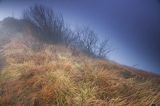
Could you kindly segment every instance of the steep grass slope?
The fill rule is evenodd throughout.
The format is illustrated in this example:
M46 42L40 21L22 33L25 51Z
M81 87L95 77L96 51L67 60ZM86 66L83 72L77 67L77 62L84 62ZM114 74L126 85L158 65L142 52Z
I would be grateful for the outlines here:
M34 42L25 41L24 39L12 39L10 42L4 45L1 45L1 55L0 62L1 66L0 75L0 106L149 106L153 104L160 105L160 81L159 76L153 75L148 73L135 71L133 69L113 63L109 61L90 58L81 53L75 55L72 50L62 45L52 45L42 44ZM5 64L1 64L5 60Z

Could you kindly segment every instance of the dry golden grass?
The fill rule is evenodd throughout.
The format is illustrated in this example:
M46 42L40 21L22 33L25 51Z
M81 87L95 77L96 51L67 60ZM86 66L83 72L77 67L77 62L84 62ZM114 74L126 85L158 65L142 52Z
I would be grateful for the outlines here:
M72 51L68 48L66 48L62 45L51 45L43 44L45 45L37 44L36 46L32 43L27 43L22 40L16 40L16 39L3 46L2 53L3 56L6 60L6 65L1 69L0 78L0 106L149 106L152 104L160 105L160 79L153 75L150 78L151 75L135 71L129 68L113 63L109 61L101 60L90 58L82 54L75 56L72 55ZM36 51L35 48L39 48Z

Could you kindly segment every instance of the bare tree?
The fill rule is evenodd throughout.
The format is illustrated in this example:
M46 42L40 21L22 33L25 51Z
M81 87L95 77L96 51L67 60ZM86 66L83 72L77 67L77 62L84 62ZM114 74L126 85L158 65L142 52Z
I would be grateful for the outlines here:
M89 55L89 56L100 57L104 57L110 52L108 48L108 41L106 40L101 42L98 38L96 33L88 27L84 27L81 29L75 32L72 31L69 27L65 26L63 19L64 18L60 15L55 14L52 9L41 5L36 5L24 11L23 15L23 19L28 23L35 33L33 35L37 37L41 40L51 43L64 43L67 47L69 46L73 48L78 48L83 52Z
M50 42L57 43L62 42L64 33L64 24L63 17L60 15L55 14L52 9L41 5L36 5L32 7L29 7L31 8L25 10L23 14L23 18L26 22L30 23L30 25L35 29L32 29L37 31L37 35L39 35L38 37L42 40L47 40L45 41Z
M76 43L77 45L79 40L80 40L79 36L78 36L71 30L69 26L67 26L64 31L64 43L66 46L67 47L72 46L76 47Z
M81 31L77 32L77 34L80 38L80 46L84 52L85 52L90 55L102 58L106 57L106 56L111 50L110 51L108 43L109 41L108 39L103 41L100 41L97 36L98 36L94 31L87 27L84 27Z
M76 36L79 36L79 46L82 50L84 52L90 55L94 55L95 50L97 42L97 38L98 39L95 32L88 27L82 27L84 28L76 32Z
M110 40L106 39L100 42L98 47L97 50L97 57L102 58L106 58L107 55L112 51L109 45L109 41Z
M78 41L77 45L78 44L77 48L78 46L82 51L86 53L90 56L101 58L106 58L107 54L111 52L111 50L108 43L109 43L109 40L108 39L101 41L102 40L98 39L98 35L92 30L88 27L83 27L83 29L81 29L76 32L76 36L80 37L79 38Z

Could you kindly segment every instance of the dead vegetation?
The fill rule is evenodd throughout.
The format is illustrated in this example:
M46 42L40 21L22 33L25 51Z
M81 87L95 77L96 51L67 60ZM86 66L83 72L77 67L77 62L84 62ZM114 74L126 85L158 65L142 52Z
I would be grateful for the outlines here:
M35 46L36 42L28 43L24 40L20 40L23 38L15 39L10 42L10 43L3 45L2 54L6 61L6 66L2 70L0 76L0 106L149 106L152 104L160 104L160 89L159 78L155 79L154 76L148 78L144 75L125 67L113 63L109 61L101 60L90 58L81 53L77 56L73 55L71 49L66 47L62 45L56 45L44 44L43 46L37 43ZM138 79L142 78L144 81L139 81ZM36 46L37 50L34 49Z

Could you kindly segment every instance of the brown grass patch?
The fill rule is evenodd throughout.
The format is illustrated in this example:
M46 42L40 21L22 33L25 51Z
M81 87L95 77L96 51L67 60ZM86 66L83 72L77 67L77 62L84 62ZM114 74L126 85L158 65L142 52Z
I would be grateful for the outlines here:
M79 56L72 56L70 49L66 48L62 45L43 45L43 47L38 50L34 50L35 47L33 47L27 43L15 40L10 43L4 46L3 51L4 58L6 59L6 66L2 70L0 74L0 106L127 106L148 106L152 104L160 104L160 90L159 79L153 75L147 78L148 75L143 73L139 74L139 73L131 69L113 63L109 61L102 60L92 59L86 56L79 54ZM38 48L41 46L37 44Z

